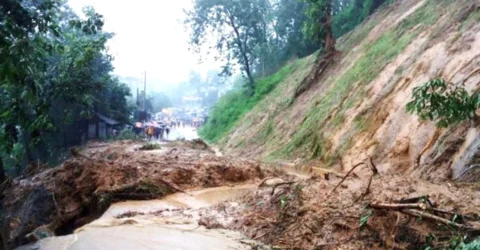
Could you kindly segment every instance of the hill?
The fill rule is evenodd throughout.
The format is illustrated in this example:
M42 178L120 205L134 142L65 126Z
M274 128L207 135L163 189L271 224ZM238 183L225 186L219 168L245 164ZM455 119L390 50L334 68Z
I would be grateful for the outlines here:
M210 123L204 128L203 135L208 130L215 132L221 127L221 133L214 138L205 137L218 143L227 153L274 162L296 160L304 165L319 167L332 167L342 170L372 157L382 173L407 173L433 180L457 179L466 181L475 179L480 139L477 125L469 122L443 129L436 127L435 122L421 121L417 116L406 113L406 104L411 100L412 90L433 78L442 77L456 83L462 81L480 66L480 4L475 1L402 0L383 7L353 31L340 38L336 48L341 52L315 84L297 98L293 98L295 90L310 71L315 62L315 55L295 61L270 78L279 79L269 92L264 94L253 103L244 104L241 112L224 112L221 106L232 108L232 101L224 99L214 112ZM470 75L465 84L466 89L474 91L480 79L478 75ZM231 120L220 121L218 113Z

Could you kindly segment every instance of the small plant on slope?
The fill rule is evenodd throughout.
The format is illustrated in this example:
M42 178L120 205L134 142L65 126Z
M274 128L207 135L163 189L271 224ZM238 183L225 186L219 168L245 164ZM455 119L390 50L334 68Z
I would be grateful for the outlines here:
M476 111L480 106L480 100L478 90L470 96L465 87L460 87L439 78L430 81L419 87L413 89L413 100L407 104L407 110L408 112L417 114L422 120L427 120L436 121L438 127L447 127L450 125L457 124L466 120L472 120L477 118Z

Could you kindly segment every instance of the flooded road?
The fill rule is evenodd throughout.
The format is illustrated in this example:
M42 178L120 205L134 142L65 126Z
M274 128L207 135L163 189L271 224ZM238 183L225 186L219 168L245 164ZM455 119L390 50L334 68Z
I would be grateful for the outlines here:
M185 127L179 127L173 128L168 137L167 140L171 141L183 139L187 140L191 140L198 139L199 137L197 133L197 129L193 127L187 126Z
M209 230L203 227L199 227L197 222L200 217L196 209L208 207L219 203L238 198L256 187L256 185L242 185L234 187L220 187L188 192L188 194L178 193L168 196L161 200L141 201L130 201L113 204L104 214L101 218L83 227L76 230L74 234L66 236L49 238L40 241L33 245L17 248L22 250L33 249L71 250L82 249L100 250L107 249L211 249L251 249L250 245L242 243L246 239L242 234L226 230ZM172 214L162 218L147 213L163 210L173 210L179 208L191 208L186 216ZM147 214L129 218L117 219L116 217L128 212L134 212Z

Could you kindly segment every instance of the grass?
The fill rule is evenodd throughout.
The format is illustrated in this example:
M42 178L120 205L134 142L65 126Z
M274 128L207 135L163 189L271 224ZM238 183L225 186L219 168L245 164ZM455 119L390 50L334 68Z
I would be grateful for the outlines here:
M254 94L251 96L247 95L244 90L234 90L222 97L214 107L209 120L199 131L200 136L206 140L213 143L218 141L228 133L237 124L240 119L276 88L279 83L280 83L296 69L298 65L298 61L295 62L284 67L276 73L271 76L261 79L256 82ZM270 132L267 131L267 137Z
M366 94L362 87L375 80L384 67L387 65L403 51L420 32L423 28L431 25L435 23L439 16L441 6L435 0L429 0L426 4L401 22L394 28L386 32L372 43L364 45L362 49L363 54L346 73L338 77L320 99L311 106L301 127L282 152L276 152L276 155L290 156L295 152L304 152L307 156L324 157L327 150L320 150L325 147L325 140L318 140L317 136L322 130L326 124L328 118L338 125L344 118L339 116L343 116L346 110L355 106ZM360 120L355 122L360 126L354 126L355 132L349 132L347 138L342 138L343 143L340 150L336 150L336 154L341 154L346 151L351 144L351 139L360 131L367 127L364 121ZM346 101L345 105L340 106L343 99L347 97L352 90L358 92ZM340 109L335 116L329 117L337 107ZM322 151L322 155L317 154Z

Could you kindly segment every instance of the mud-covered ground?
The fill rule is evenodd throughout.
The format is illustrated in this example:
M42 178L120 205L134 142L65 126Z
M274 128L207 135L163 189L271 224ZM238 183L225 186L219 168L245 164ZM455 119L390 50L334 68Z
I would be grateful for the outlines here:
M240 231L252 239L270 246L274 249L425 249L464 249L462 244L467 244L480 234L480 188L452 183L436 184L420 180L415 180L398 175L371 175L367 167L355 169L358 174L351 174L342 182L343 178L342 174L329 174L327 178L316 176L309 177L276 172L277 177L273 178L269 177L258 183L258 188L241 198L212 207L199 209L200 217L197 224L210 228L219 228ZM191 209L180 209L172 211L160 211L149 214L162 218L192 214ZM408 206L419 205L416 209L403 209L395 208L381 209L376 207L381 204L394 206L399 204ZM140 214L126 214L120 217L134 217ZM463 228L455 228L453 222ZM427 215L433 215L435 219L430 219ZM411 215L412 210L419 213ZM416 198L409 201L405 198Z
M5 191L2 203L3 225L9 229L4 237L8 238L9 248L21 245L51 235L65 235L101 216L113 202L128 200L145 200L161 198L168 194L194 189L231 185L258 181L264 178L265 173L256 162L226 157L220 157L201 140L191 141L181 141L162 144L160 149L146 151L140 150L145 142L124 141L111 144L92 144L83 150L72 150L72 158L55 168L43 171L31 170L29 176L13 180Z
M266 166L253 161L219 156L201 140L191 142L171 142L158 149L146 151L139 150L146 143L129 141L106 144L93 144L83 150L72 150L73 157L55 169L29 171L29 176L14 180L4 194L2 211L6 216L5 224L9 229L9 247L22 245L48 236L69 234L100 217L114 202L125 201L160 199L170 194L186 192L185 196L191 196L193 191L213 187L229 187L255 184L241 196L213 206L181 207L144 213L133 211L120 214L116 218L130 222L146 220L171 222L187 220L199 225L199 230L214 229L228 229L240 232L254 240L277 249L424 249L430 245L434 249L453 249L451 245L467 243L480 235L480 186L455 183L433 183L400 175L379 174L372 161L361 165L349 174L335 172L331 170L299 171L283 165ZM254 243L250 243L253 250L267 248ZM86 227L96 227L94 222Z

